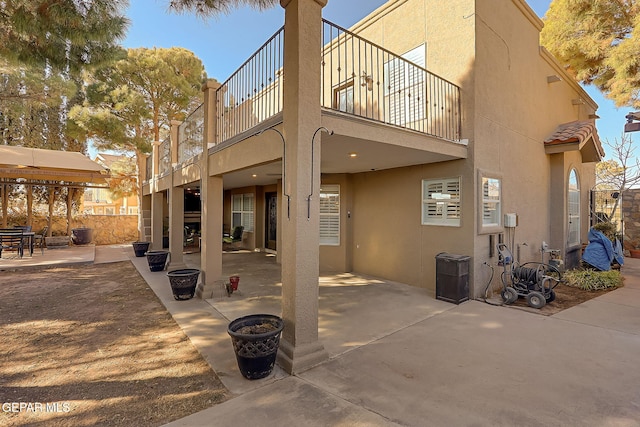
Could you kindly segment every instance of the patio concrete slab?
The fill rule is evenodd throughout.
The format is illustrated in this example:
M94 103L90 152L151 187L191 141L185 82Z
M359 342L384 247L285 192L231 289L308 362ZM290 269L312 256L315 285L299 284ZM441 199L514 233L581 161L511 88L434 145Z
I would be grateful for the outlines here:
M30 268L37 268L59 266L78 264L89 264L94 262L95 256L95 247L92 243L91 245L73 245L60 249L46 249L42 253L40 249L36 249L31 257L27 251L22 258L10 258L4 254L0 260L0 270L6 270Z
M306 426L311 427L342 426L356 427L375 426L399 426L381 416L337 396L333 396L300 378L289 377L270 385L267 389L258 389L218 405L215 413L201 412L169 424L173 427L188 427L204 425L220 427L255 426Z
M113 249L109 256L98 246L96 260L120 260L125 253L233 395L230 400L168 425L173 426L299 425L436 426L464 425L473 426L517 425L522 426L640 426L640 371L636 357L640 351L640 260L629 259L623 268L625 287L549 317L470 300L458 306L433 299L423 290L364 276L348 274L322 277L320 293L320 338L332 357L328 361L292 377L277 367L266 379L248 381L240 375L226 329L230 319L256 312L279 312L279 267L263 254L223 255L224 275L240 274L240 291L227 297L222 286L207 300L174 301L166 272L150 272L145 258L135 258L132 248ZM199 268L198 254L184 256L186 265Z

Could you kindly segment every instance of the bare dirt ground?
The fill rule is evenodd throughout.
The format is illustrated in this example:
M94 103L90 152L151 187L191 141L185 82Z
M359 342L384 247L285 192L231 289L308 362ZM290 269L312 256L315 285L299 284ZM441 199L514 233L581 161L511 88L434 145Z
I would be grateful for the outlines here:
M204 409L227 399L228 393L217 377L129 261L125 262L26 271L0 272L0 337L0 426L158 426Z
M586 301L604 294L614 289L612 288L607 290L591 291L582 290L578 288L565 285L561 283L554 288L556 295L556 299L552 302L539 309L529 307L525 298L520 297L511 307L522 309L543 315L549 316L557 313Z

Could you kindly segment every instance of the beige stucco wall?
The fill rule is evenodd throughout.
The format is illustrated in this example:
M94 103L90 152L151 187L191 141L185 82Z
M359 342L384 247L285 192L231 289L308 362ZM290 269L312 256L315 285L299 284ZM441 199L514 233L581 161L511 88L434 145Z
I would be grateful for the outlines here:
M540 260L540 248L543 240L560 249L566 250L566 198L567 181L570 168L576 168L580 179L582 204L582 233L585 239L588 228L588 192L595 182L593 163L582 164L579 152L560 153L554 161L545 152L543 142L559 124L576 120L586 120L598 107L538 44L542 22L522 0L449 1L445 9L439 0L399 0L386 3L370 17L355 25L352 30L392 51L403 53L426 41L426 68L461 86L463 138L469 140L469 155L467 160L353 175L353 270L434 289L435 267L434 256L443 251L472 256L472 292L479 295L490 275L490 270L482 264L498 260L490 258L489 233L482 229L478 211L481 207L479 186L482 173L502 178L502 213L512 212L518 214L518 227L506 234L512 235L523 261ZM462 225L458 227L420 226L420 184L422 179L450 177L461 176ZM547 75L558 74L564 81L547 84ZM584 104L574 105L571 99L584 99Z

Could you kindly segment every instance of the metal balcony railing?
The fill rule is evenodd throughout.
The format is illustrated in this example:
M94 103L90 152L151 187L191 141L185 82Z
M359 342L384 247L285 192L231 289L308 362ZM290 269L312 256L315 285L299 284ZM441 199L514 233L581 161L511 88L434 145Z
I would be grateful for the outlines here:
M169 173L171 169L171 140L168 136L159 146L159 171L158 175L163 176Z
M217 129L216 144L225 141L248 130L282 111L282 93L284 42L284 27L282 27L227 80L221 86L216 92L217 114Z
M204 124L205 120L204 113L204 104L201 104L178 126L178 163L182 163L198 155L203 151L204 131Z
M459 87L414 63L323 19L323 33L322 82L321 103L322 107L406 128L452 141L459 141L461 124Z

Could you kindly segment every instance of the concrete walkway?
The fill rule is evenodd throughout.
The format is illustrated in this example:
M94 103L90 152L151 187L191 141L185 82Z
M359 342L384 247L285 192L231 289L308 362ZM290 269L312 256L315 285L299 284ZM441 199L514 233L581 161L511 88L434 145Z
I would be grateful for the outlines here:
M640 426L640 260L627 259L623 271L626 286L549 317L514 308L493 306L475 300L456 305L434 299L427 290L350 274L322 277L320 292L320 339L331 356L328 361L296 376L289 376L277 367L267 379L249 381L240 376L226 328L230 320L251 313L280 313L279 268L272 257L259 253L229 253L223 255L224 275L239 274L240 289L229 297L221 286L204 300L174 301L165 272L150 272L145 258L136 258L130 245L94 248L94 262L107 262L130 259L232 394L231 400L171 423L167 426L299 426ZM199 268L199 254L185 256L186 265Z
M279 266L266 254L234 253L222 255L225 274L240 274L240 291L228 297L222 288L206 300L174 301L165 274L149 272L144 257L132 261L234 396L228 401L168 425L177 426L303 425L308 426L498 426L640 426L640 260L628 259L623 271L627 281L625 287L549 317L513 308L492 306L475 300L457 306L433 298L428 291L405 285L348 274L321 278L319 332L321 341L330 354L330 360L297 376L289 376L277 367L267 379L250 381L240 376L226 328L231 319L250 313L280 313ZM184 257L187 265L198 268L198 255Z

